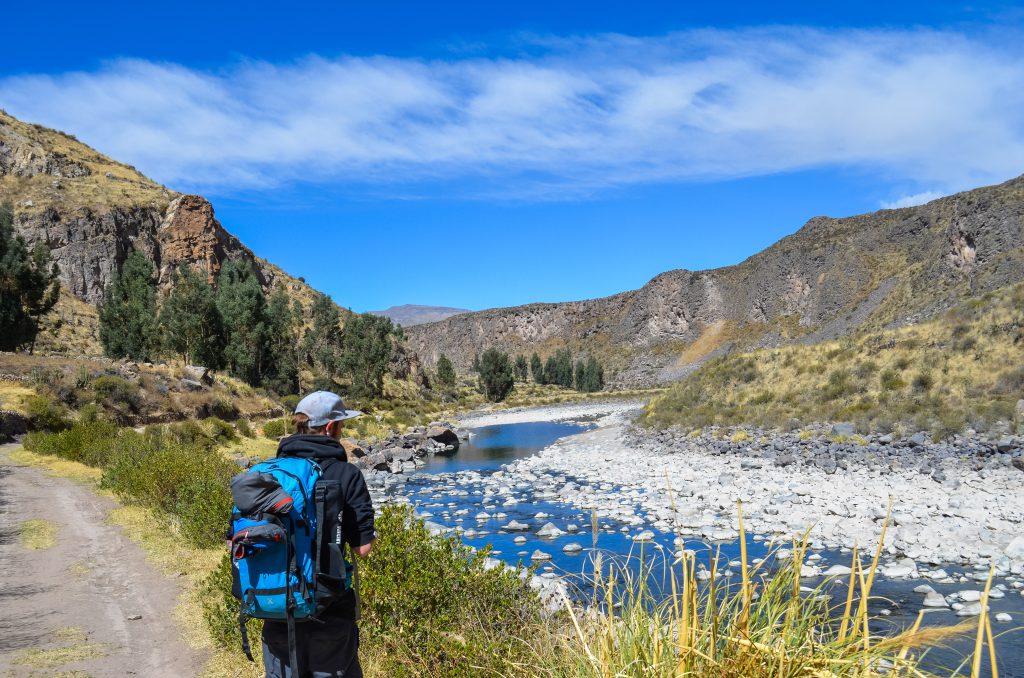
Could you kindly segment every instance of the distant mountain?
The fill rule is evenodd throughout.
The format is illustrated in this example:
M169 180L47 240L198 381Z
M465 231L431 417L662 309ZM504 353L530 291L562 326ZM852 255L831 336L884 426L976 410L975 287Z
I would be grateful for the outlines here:
M707 271L676 270L660 274L642 288L601 299L563 303L541 303L469 313L412 328L407 334L410 346L429 367L444 353L461 371L469 368L473 356L489 347L527 355L536 350L543 359L565 345L577 355L594 355L602 360L616 385L647 385L677 381L710 357L739 350L819 341L920 322L972 297L987 304L984 294L1024 280L1024 176L999 184L938 199L923 205L842 218L814 217L795 233L736 265Z
M381 311L370 311L371 314L387 317L404 327L409 327L421 324L440 321L459 314L472 312L466 309L447 307L406 304L392 307Z

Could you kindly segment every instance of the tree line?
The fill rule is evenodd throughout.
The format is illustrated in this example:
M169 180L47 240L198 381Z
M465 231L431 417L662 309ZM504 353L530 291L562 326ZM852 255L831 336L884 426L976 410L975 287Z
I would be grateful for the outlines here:
M594 356L590 356L584 361L581 357L574 362L571 350L565 347L543 361L535 351L529 361L521 354L514 357L493 347L474 357L470 371L478 375L478 389L490 400L497 402L505 399L513 390L516 381L525 382L532 377L533 381L542 385L556 385L586 393L601 391L605 386L603 366ZM450 359L444 354L440 354L436 368L436 381L439 386L450 388L455 386L456 374Z
M159 304L156 270L143 253L132 250L107 289L99 310L101 343L107 356L148 362L163 356L176 356L187 362L222 370L254 386L262 386L280 394L298 393L301 369L312 371L316 388L334 388L335 379L349 383L349 393L356 397L377 397L383 392L383 379L402 332L390 319L366 314L355 314L342 323L341 311L326 295L318 294L309 309L308 322L302 304L293 300L279 287L268 296L250 263L240 260L226 260L212 284L207 275L182 264L174 273L170 292Z

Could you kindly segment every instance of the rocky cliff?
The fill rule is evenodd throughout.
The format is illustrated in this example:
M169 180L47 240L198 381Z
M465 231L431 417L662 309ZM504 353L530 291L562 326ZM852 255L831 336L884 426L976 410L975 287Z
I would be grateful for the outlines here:
M543 356L566 344L578 352L596 354L610 366L619 385L647 385L677 380L709 356L734 349L839 337L854 331L909 323L929 317L959 301L1024 279L1024 176L1005 183L943 198L919 207L889 210L846 218L816 217L790 236L737 265L706 271L675 270L659 275L642 288L601 299L555 304L536 304L464 314L406 330L412 348L431 366L443 352L461 369L467 369L474 354L492 345L510 352L539 351Z
M91 306L102 300L104 291L131 249L142 251L153 261L163 285L167 286L176 267L183 262L214 277L224 260L240 258L252 262L266 289L281 286L308 308L315 290L256 256L216 220L213 207L203 196L178 194L150 180L130 166L112 160L63 133L37 125L26 124L0 111L0 202L9 202L14 210L15 229L32 245L44 243L60 268L63 289L67 294L56 311L61 337L41 336L43 347L99 352L95 340L96 318ZM73 342L67 328L76 327Z

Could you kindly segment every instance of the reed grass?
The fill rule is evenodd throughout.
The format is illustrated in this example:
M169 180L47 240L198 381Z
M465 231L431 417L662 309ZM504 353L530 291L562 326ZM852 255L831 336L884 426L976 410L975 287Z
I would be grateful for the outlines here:
M741 549L739 582L724 581L717 575L719 554L711 552L708 579L701 582L697 554L682 543L678 552L658 565L655 559L641 557L641 566L609 565L600 553L594 553L593 592L588 606L582 609L563 594L566 628L549 647L538 650L536 665L525 667L517 674L555 678L677 678L682 676L725 678L871 678L885 676L936 677L921 667L922 652L956 636L976 632L974 651L969 658L972 678L978 678L986 653L993 678L998 676L993 637L986 604L991 578L982 599L981 617L955 626L922 628L922 613L910 627L887 635L873 632L868 607L878 567L887 519L870 564L862 565L858 550L854 550L848 583L830 579L811 589L801 586L801 573L808 545L806 534L792 543L792 557L784 558L775 550L758 563L749 563L741 504L737 509ZM667 592L655 590L649 582L659 574L668 576ZM836 600L832 592L845 590L845 597Z

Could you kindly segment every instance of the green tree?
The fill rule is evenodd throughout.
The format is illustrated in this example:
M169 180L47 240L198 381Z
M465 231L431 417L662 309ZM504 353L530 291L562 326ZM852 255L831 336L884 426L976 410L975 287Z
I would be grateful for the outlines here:
M604 374L602 366L595 357L590 356L587 361L586 365L583 369L583 377L577 388L581 391L590 393L602 390L604 387ZM577 363L578 370L581 363Z
M302 322L302 306L298 301L292 304L286 292L280 287L271 294L268 303L269 334L268 343L268 358L263 376L263 385L280 394L296 394L299 390L299 334Z
M558 349L555 354L547 359L544 370L545 383L550 384L555 384L567 388L573 388L574 384L573 365L571 352L569 348Z
M586 372L586 365L582 359L578 359L575 366L574 377L574 384L577 391L585 391L585 385L587 377Z
M446 388L450 388L455 385L456 375L453 365L446 355L442 353L439 357L437 363L437 381L439 385Z
M252 385L257 385L261 382L269 352L270 326L263 289L250 264L241 260L231 260L224 263L219 274L216 295L216 305L223 322L224 332L223 363L232 375Z
M339 309L327 295L317 294L311 308L311 325L304 334L300 350L300 354L307 365L321 378L332 378L340 373L342 345L341 315Z
M100 331L100 340L106 354L111 357L147 361L152 359L158 344L156 302L156 282L154 266L144 254L132 249L106 291L103 302L99 309Z
M215 290L209 283L205 274L192 269L183 262L175 273L173 288L161 307L159 315L159 323L165 350L178 354L184 361L219 369L222 363L224 331L220 313L217 307Z
M544 366L538 353L534 352L531 357L530 362L530 370L533 380L538 384L544 384Z
M514 387L514 378L512 362L507 354L494 348L488 348L480 358L479 382L481 390L490 401L497 402L504 400Z
M525 356L520 354L516 356L513 367L516 379L522 381L526 381L528 377L528 364Z
M29 251L22 237L13 232L13 214L9 205L0 205L0 350L14 351L28 343L30 354L34 349L40 318L52 309L59 297L58 267L50 261L49 250L41 244Z
M387 317L368 314L358 314L351 317L346 323L342 333L341 373L351 379L351 393L357 397L377 397L383 393L383 378L395 349L395 340L402 337L402 331Z

